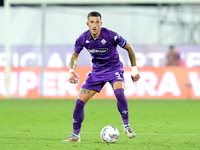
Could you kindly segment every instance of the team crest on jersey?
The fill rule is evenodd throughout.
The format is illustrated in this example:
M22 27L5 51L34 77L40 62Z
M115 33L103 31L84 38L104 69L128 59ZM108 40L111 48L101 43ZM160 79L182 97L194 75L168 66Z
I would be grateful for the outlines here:
M102 39L101 43L104 45L107 41L104 39Z

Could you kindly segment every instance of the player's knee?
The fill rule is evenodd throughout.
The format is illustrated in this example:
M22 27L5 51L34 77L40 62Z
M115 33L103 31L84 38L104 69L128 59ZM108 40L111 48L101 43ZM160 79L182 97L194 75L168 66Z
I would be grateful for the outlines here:
M114 93L117 99L118 100L122 100L126 99L124 94L124 90L125 89L122 88L114 90Z

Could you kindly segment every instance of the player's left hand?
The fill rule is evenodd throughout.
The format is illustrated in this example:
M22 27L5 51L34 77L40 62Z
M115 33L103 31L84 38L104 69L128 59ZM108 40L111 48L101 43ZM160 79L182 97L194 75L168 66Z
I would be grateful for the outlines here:
M139 80L140 79L140 75L138 74L137 74L133 76L131 74L132 81L135 82Z
M79 79L78 75L74 72L70 72L69 75L69 79L70 83L77 84L79 80Z

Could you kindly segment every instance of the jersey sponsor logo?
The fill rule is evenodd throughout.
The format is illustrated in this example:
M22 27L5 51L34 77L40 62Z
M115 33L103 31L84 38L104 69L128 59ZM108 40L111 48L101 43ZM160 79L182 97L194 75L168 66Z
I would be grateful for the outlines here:
M88 49L87 50L91 53L104 53L108 51L108 48L99 48L97 49L90 49L92 50Z
M107 41L104 39L102 39L101 43L104 45Z

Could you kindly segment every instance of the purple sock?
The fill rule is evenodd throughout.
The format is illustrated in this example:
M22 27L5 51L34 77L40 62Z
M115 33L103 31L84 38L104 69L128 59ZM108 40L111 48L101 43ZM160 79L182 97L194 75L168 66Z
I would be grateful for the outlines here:
M79 99L77 99L73 114L73 133L77 135L81 134L80 133L82 121L84 120L84 107L86 103L82 101Z
M128 103L126 98L124 94L124 89L120 88L122 89L118 89L114 90L114 93L117 99L117 103L118 111L120 112L123 122L124 126L125 125L129 124L129 120L128 107Z

